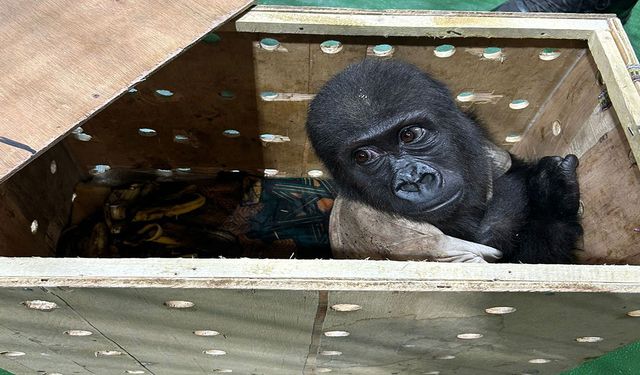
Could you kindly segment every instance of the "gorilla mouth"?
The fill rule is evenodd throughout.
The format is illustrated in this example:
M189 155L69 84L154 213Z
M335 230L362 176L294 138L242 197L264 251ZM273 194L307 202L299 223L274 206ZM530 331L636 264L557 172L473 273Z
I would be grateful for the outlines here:
M459 189L455 194L445 201L441 203L435 205L435 206L428 207L422 212L432 212L449 205L455 202L461 198L463 194L463 189Z

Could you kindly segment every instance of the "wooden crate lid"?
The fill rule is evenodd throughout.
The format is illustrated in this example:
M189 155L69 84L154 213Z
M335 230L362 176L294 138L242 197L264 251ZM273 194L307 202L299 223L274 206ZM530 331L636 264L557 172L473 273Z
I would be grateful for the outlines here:
M0 9L0 41L3 51L0 65L0 183L6 179L124 92L128 88L179 54L207 33L250 5L252 0L187 0L160 4L149 0L131 2L90 0L84 1L62 0L47 0L36 2L11 1L3 3Z

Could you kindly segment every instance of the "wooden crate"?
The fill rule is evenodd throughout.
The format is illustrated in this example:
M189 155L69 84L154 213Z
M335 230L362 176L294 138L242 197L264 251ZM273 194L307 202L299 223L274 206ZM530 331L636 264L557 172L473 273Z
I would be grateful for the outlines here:
M0 6L0 34L8 59L1 60L0 95L0 176L0 279L0 367L18 374L117 374L121 373L186 374L231 372L242 374L449 374L554 374L640 338L637 328L640 317L640 268L605 263L639 264L640 212L640 96L631 72L638 63L618 20L609 16L348 10L255 7L235 19L228 19L250 5L245 1L188 0L158 8L155 3L46 0L36 3L12 2ZM72 259L51 257L57 241L68 220L74 186L99 164L115 170L139 169L166 174L181 167L202 175L230 169L258 170L275 169L279 176L304 176L323 167L312 152L303 129L308 100L330 76L367 55L379 44L391 44L394 58L412 62L447 83L455 95L470 90L485 101L461 102L461 107L471 107L488 126L491 138L520 157L573 153L579 155L585 237L581 262L595 265L450 264L356 260L183 259ZM434 56L434 48L445 43L456 46L456 53L447 59ZM325 40L338 40L343 49L328 55L319 47ZM261 134L283 135L290 141L278 143L260 141ZM482 57L486 47L502 48L498 59ZM510 109L509 102L525 98L530 106L520 110ZM276 49L260 45L265 37L279 41ZM139 136L140 128L154 129L156 137ZM358 305L357 311L341 311L342 304ZM240 137L224 137L224 130L237 130ZM545 49L561 52L552 61Z

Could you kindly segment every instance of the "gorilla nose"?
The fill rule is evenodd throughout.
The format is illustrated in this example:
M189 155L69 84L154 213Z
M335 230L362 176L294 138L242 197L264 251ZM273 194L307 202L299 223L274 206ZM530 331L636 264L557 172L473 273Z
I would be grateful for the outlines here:
M438 176L434 173L426 173L418 174L414 172L403 176L399 176L398 182L396 186L396 191L401 191L409 193L416 193L421 191L421 188L431 189L438 184Z

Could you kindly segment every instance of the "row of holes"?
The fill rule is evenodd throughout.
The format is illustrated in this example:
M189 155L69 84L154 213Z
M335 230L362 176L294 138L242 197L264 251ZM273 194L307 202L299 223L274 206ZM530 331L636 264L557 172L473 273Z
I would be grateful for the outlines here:
M41 311L52 311L60 307L55 302L40 300L28 300L21 303L29 309ZM178 300L169 300L163 303L167 307L175 309L190 309L196 305L192 301ZM518 309L508 306L498 306L485 309L485 313L495 315L502 315L514 313ZM356 312L362 309L361 305L353 304L335 304L331 306L331 310L338 312ZM62 332L66 335L74 337L85 337L93 335L93 331L72 329ZM101 350L94 353L96 357L104 357L119 356L123 354L120 350ZM192 332L195 336L206 337L212 337L220 335L220 331L210 330L196 330ZM603 337L593 336L577 337L575 341L581 343L595 343L603 341ZM462 333L457 335L457 338L463 340L475 340L484 337L481 333ZM329 337L347 337L351 334L347 331L333 330L324 332L324 336ZM217 356L227 355L226 351L219 349L205 349L202 354ZM26 352L16 351L5 351L0 354L6 357L20 357L26 355ZM323 350L318 353L324 356L339 356L343 354L342 352L333 350ZM535 358L527 361L532 364L543 364L550 363L551 360L544 358ZM640 310L635 310L627 312L627 316L636 318L640 316ZM441 360L452 360L456 358L454 355L444 355L435 358ZM124 373L137 374L144 374L143 370L128 370ZM217 369L213 372L224 372L231 373L232 369ZM317 369L318 372L332 372L330 368ZM415 347L415 345L408 344L404 347ZM429 373L432 374L438 374L437 370ZM53 375L56 373L48 373Z
M327 54L336 54L342 51L343 47L342 43L336 40L327 40L320 44L321 51ZM434 50L434 55L441 58L445 58L453 56L456 51L455 46L448 44L436 46ZM380 44L372 47L371 50L374 55L382 57L392 55L395 50L394 46L387 44ZM264 38L259 41L259 46L266 51L276 51L280 49L281 44L277 39L271 38ZM561 54L560 50L553 48L544 48L538 53L539 58L544 61L550 61L558 58ZM488 47L483 50L482 57L494 60L503 58L503 52L501 48L497 47Z

